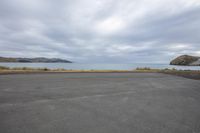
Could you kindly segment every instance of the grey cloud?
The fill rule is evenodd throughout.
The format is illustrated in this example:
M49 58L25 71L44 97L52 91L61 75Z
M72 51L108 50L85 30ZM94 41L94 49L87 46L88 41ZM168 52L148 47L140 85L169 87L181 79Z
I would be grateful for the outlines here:
M56 1L52 0L0 0L0 56L14 56L31 57L40 56L65 58L77 62L92 62L98 63L106 62L112 63L150 62L167 62L172 58L180 54L200 54L200 29L199 25L200 21L200 2L197 0L186 1L188 0L178 0L173 5L174 0L165 0L161 2L157 0L150 1L146 0L126 0L122 1L106 0L82 0L71 1L65 0ZM164 5L169 2L173 3L172 4Z

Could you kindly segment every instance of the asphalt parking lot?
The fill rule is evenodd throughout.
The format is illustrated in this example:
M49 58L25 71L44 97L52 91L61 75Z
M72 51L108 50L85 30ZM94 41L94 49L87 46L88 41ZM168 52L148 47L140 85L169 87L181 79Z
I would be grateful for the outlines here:
M0 75L0 133L200 133L200 81L165 74L155 73L65 73L59 74L54 73L52 74L20 74Z

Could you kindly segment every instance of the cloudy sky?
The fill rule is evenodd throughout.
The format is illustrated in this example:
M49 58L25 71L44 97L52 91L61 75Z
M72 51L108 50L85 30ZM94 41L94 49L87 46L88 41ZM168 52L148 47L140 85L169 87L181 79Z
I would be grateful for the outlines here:
M132 63L136 62L161 63L165 63L178 55L185 54L200 55L200 0L0 0L0 56L13 57L38 57L61 58L70 60L76 62L85 63Z

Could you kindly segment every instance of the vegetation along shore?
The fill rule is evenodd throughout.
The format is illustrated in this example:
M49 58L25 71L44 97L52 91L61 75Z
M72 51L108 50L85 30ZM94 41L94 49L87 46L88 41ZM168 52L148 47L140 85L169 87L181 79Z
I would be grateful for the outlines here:
M168 74L185 77L186 78L196 79L200 79L200 70L178 70L174 68L170 69L167 68L163 69L155 69L147 67L132 69L134 70L81 70L63 69L57 69L39 68L21 67L16 67L12 68L3 66L0 66L0 74L20 74L37 73L113 73L111 72L116 73L161 73Z

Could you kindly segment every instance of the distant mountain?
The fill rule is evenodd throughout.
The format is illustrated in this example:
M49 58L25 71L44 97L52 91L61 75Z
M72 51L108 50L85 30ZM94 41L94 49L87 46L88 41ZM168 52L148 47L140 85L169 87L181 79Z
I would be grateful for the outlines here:
M200 66L200 57L187 55L182 55L176 58L170 62L170 65L177 65L192 66Z
M72 62L67 60L56 58L46 58L42 57L34 58L16 58L4 57L0 57L0 62L15 62L30 63L38 63L36 62L41 63L72 63Z

